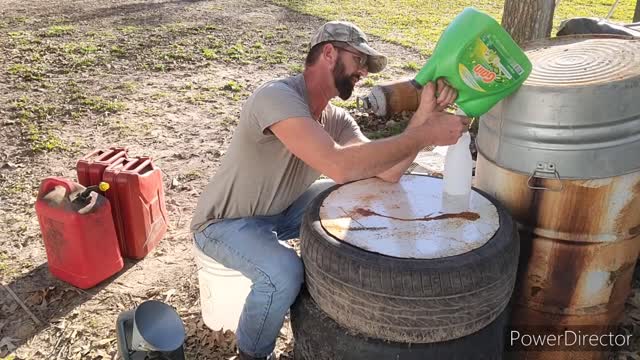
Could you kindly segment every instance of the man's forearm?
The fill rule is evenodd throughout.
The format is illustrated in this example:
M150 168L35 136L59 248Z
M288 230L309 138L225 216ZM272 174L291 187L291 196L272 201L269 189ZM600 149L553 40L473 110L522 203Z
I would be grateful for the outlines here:
M395 165L389 169L378 174L375 176L385 181L391 182L395 182L399 181L402 176L413 162L417 155L417 151L415 154L411 155Z
M406 131L399 135L385 139L369 142L360 143L341 148L337 157L340 161L338 165L341 175L339 180L346 182L375 176L405 162L410 160L411 157L415 158L416 154L423 145L424 141L420 141L415 134Z
M413 162L418 154L419 150L402 159L402 160L390 168L376 175L380 179L391 182L397 182ZM408 122L407 128L411 128L415 127L419 125L413 116L409 123Z

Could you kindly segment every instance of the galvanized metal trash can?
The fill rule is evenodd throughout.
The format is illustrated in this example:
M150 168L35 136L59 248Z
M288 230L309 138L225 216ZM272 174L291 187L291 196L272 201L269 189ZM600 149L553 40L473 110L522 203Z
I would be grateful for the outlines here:
M478 155L476 174L476 186L498 199L507 207L520 226L521 248L520 268L513 300L512 325L535 332L543 328L553 331L573 328L586 334L611 332L623 313L640 247L640 40L610 36L568 36L529 43L525 50L534 65L532 74L519 91L499 104L481 119L477 141ZM580 358L601 359L612 347L592 347L588 345L579 352L529 352L525 358Z

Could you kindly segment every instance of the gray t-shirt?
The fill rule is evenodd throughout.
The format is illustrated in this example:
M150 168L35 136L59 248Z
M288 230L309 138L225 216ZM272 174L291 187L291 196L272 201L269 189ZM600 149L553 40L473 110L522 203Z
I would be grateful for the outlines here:
M274 215L283 211L309 187L319 177L319 173L291 153L269 129L271 125L288 118L312 118L309 106L303 74L292 77L269 82L258 88L246 101L241 111L239 123L234 133L231 143L219 169L200 196L191 224L191 231L200 231L213 222L223 219L253 216ZM329 104L324 110L320 121L325 130L337 143L343 145L360 134L360 129L349 113L342 109Z

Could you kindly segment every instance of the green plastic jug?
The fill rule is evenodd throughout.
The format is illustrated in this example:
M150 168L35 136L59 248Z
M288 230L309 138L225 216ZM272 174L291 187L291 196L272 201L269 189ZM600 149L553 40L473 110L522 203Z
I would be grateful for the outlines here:
M487 112L502 99L516 91L531 73L532 67L531 63L525 54L506 31L490 16L469 6L455 18L441 36L431 57L416 76L415 81L423 87L427 82L444 77L448 83L458 91L457 105L468 116L481 116Z

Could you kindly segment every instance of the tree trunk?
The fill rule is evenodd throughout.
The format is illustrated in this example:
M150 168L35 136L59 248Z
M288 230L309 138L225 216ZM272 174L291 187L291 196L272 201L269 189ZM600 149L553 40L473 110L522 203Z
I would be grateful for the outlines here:
M640 0L638 0L636 4L635 13L634 12L633 22L640 22Z
M555 9L555 0L505 0L502 22L503 27L508 31L516 42L520 44L527 41L537 39L549 37L551 32L553 21L553 16Z

